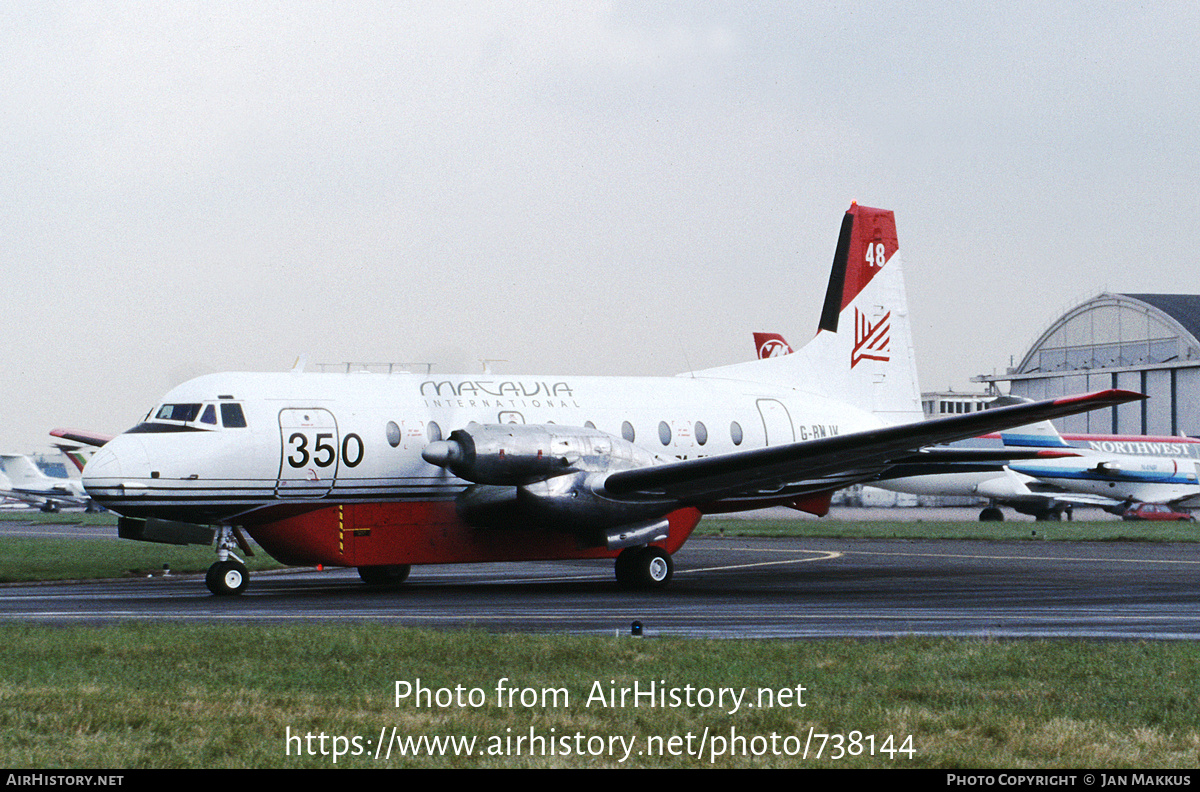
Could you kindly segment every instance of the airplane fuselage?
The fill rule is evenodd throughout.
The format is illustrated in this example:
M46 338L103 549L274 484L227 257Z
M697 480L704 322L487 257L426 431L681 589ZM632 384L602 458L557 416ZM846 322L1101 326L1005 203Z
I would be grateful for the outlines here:
M424 448L473 422L484 424L537 424L592 428L636 445L657 461L696 458L871 429L882 425L878 417L851 406L791 389L757 383L685 377L657 378L558 376L428 376L364 373L217 374L198 378L176 388L138 425L97 451L84 472L88 491L105 506L127 517L243 526L271 552L293 563L402 564L533 556L557 557L575 546L580 556L615 555L610 549L591 546L568 526L558 526L559 539L547 541L547 530L524 542L520 531L465 524L456 503L473 485L422 459ZM682 510L672 521L669 553L681 545L700 515L684 508L708 505L668 503L657 506L660 517ZM821 488L813 482L738 500L742 508L777 503ZM328 537L340 533L359 539L393 533L389 542L357 542L372 552L351 552ZM461 553L463 543L492 548Z

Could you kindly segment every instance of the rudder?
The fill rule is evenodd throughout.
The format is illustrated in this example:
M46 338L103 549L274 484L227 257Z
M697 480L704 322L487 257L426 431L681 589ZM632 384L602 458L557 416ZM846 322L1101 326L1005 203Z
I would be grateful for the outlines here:
M923 418L895 220L893 211L854 205L844 214L816 337L791 355L708 370L705 376L727 376L786 385L855 404L891 423L919 421Z

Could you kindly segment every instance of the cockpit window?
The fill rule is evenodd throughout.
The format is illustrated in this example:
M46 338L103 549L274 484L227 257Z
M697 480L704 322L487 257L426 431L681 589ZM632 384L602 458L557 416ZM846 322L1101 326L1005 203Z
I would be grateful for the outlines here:
M189 422L195 420L200 411L201 404L164 404L159 409L155 416L155 420L167 420Z
M246 423L241 405L234 403L223 403L220 405L222 422L226 428L246 428Z
M215 405L210 404L205 407L200 419L200 422L206 424L215 425L217 424Z

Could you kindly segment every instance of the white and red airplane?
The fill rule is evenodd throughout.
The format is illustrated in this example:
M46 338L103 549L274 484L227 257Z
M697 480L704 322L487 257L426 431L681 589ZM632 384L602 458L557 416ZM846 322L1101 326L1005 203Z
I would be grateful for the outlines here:
M218 530L218 560L209 571L208 586L217 595L242 592L248 575L233 550L248 550L242 530L284 564L353 566L367 583L402 581L413 564L577 558L615 558L617 580L630 587L663 587L672 576L672 559L704 513L784 504L823 515L835 489L873 478L890 464L940 455L923 447L1142 398L1138 393L1111 391L923 421L893 212L853 205L844 217L817 337L793 354L661 378L343 373L231 373L203 376L176 387L138 425L104 445L85 467L83 481L93 498L119 514L123 537L182 542ZM60 436L96 443L104 438L79 432L55 431Z

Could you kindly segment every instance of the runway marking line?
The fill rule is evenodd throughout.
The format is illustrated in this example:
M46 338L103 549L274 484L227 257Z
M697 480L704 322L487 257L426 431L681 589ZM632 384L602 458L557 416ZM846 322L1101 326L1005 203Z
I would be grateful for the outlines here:
M834 551L821 551L804 549L754 548L737 548L743 551L769 553L832 553L831 559L845 555L900 556L939 558L959 558L985 560L1017 560L1062 561L1118 563L1137 564L1200 565L1200 560L1170 559L1140 559L1097 557L1093 558L1064 556L1060 557L1025 556L942 553L928 553L897 551L891 552L854 550ZM830 560L828 559L814 558L805 560Z
M720 571L770 566L774 566L832 560L842 557L843 553L839 551L821 551L800 549L786 550L776 550L768 549L764 552L795 553L811 553L816 555L810 557L793 559L736 564L679 570L675 574L686 574L698 572Z
M1099 557L1092 558L1063 556L1059 557L988 555L937 553L860 551L849 550L843 552L847 555L902 556L940 558L956 558L986 560L1020 560L1043 561L1062 561L1106 563L1185 565L1200 565L1200 560L1168 559L1134 559Z

